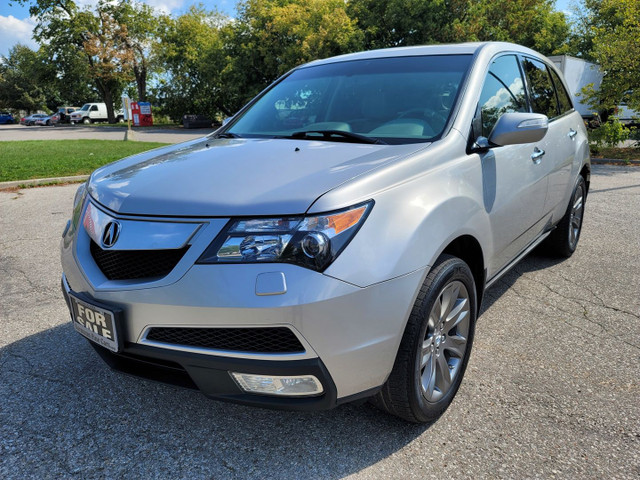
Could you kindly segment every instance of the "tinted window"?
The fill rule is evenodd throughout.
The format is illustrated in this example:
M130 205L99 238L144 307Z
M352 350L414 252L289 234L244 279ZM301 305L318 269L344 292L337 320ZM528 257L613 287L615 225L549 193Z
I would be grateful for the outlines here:
M432 140L441 134L449 117L460 86L471 60L471 55L440 55L436 56L414 56L338 62L298 69L272 88L227 130L241 136L286 136L296 132L314 130L342 130L380 139L388 143L404 143Z
M544 63L530 58L526 58L523 63L529 84L532 107L534 112L546 115L550 119L556 117L558 114L557 102L552 82L547 68Z
M507 55L495 59L491 65L484 84L480 99L480 105L482 120L482 136L488 137L499 117L503 114L509 112L527 112L524 86L517 59L515 55Z
M94 105L94 106L91 107L91 111L98 111L98 107Z
M555 86L561 114L565 113L569 111L573 108L571 100L564 86L557 73L553 69L549 69Z

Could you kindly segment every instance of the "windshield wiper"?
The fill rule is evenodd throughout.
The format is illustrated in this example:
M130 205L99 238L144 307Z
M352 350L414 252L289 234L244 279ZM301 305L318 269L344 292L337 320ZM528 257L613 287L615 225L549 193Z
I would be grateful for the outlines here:
M308 139L317 139L317 135L321 136L323 140L330 141L340 139L344 141L349 141L354 143L377 144L387 144L379 139L369 137L360 134L339 130L309 130L307 131L297 131L288 136L276 137L279 138Z
M241 138L240 135L238 135L234 133L228 132L225 132L215 135L215 138Z

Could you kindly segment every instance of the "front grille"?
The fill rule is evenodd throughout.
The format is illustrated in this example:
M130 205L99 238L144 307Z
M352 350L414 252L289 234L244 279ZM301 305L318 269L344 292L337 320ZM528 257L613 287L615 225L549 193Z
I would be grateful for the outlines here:
M290 329L283 327L251 328L186 328L154 327L149 330L146 338L153 341L176 345L211 349L258 353L299 353L304 352L304 348L296 336Z
M91 240L90 250L93 258L104 275L110 280L124 280L163 277L170 273L183 256L189 247L187 246L181 249L161 250L104 250Z

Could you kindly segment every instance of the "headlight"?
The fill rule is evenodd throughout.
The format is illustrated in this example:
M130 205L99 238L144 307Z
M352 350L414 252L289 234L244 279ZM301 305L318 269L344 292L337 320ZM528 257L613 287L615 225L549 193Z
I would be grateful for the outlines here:
M263 218L253 219L232 219L197 261L201 264L284 262L296 264L319 271L326 269L347 245L365 220L373 205L373 200L344 210L306 217Z
M65 247L67 247L76 232L85 199L87 195L87 183L85 182L78 188L74 196L72 214L71 219L68 221L66 226L62 235Z
M72 225L74 231L77 226L85 199L87 195L87 182L81 184L77 190L74 197L72 215Z

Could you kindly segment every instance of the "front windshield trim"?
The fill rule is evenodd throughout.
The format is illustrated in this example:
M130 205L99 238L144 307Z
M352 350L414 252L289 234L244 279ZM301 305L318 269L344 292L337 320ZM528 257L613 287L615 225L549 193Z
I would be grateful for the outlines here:
M433 135L423 134L419 136L383 133L372 134L368 131L364 132L356 130L352 132L369 137L374 141L379 140L383 143L394 144L431 143L440 139L449 132L458 112L461 97L466 90L469 73L474 65L477 53L448 53L408 55L343 60L304 65L290 71L281 77L255 97L233 116L228 123L212 134L215 138L226 134L244 138L284 138L300 130L307 130L307 125L295 126L288 130L282 130L269 132L264 130L259 132L238 129L237 125L255 105L284 81L294 74L303 71L331 66L367 62L399 61L420 58L431 58L456 57L460 59L459 63L450 70L452 76L455 80L454 85L451 91L453 99L448 102L447 116L440 121L441 128ZM431 72L438 72L437 68L444 68L442 63ZM428 70L417 68L416 72L427 72ZM309 140L316 140L323 141L328 139L316 138ZM406 73L410 73L411 64L407 68ZM316 130L321 128L310 128Z

